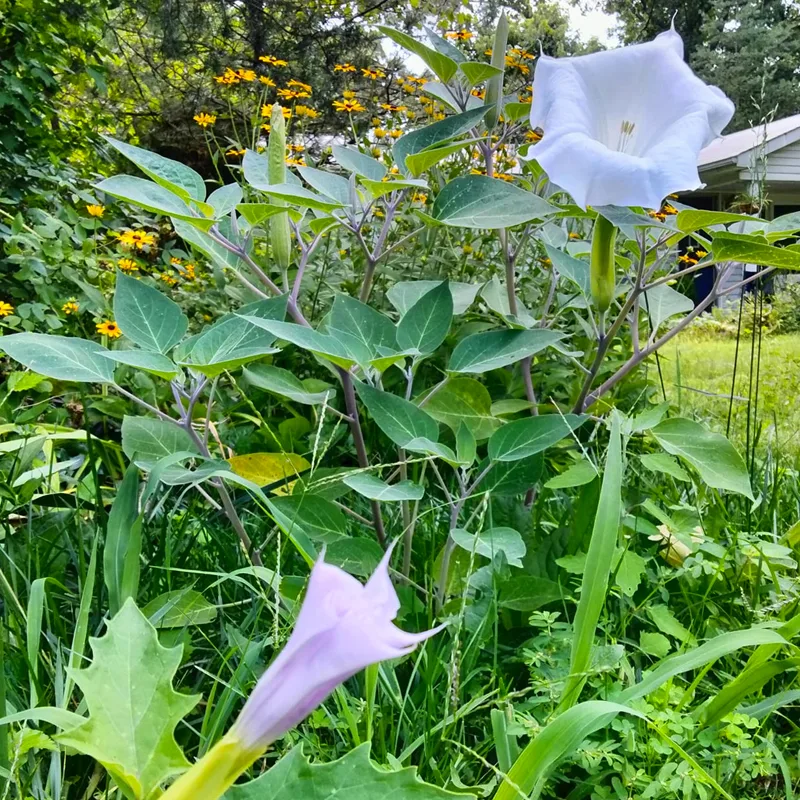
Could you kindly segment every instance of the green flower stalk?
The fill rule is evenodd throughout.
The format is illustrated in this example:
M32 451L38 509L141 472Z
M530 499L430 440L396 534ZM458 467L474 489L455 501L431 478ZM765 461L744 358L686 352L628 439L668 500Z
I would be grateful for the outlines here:
M270 745L303 720L343 682L370 665L407 655L419 644L437 633L442 627L416 634L404 631L392 624L401 606L387 570L393 547L389 549L366 586L337 567L318 560L312 571L304 600L289 641L258 682L235 723L218 743L162 795L161 800L218 800Z
M268 146L268 175L270 184L282 184L286 182L286 127L282 108L278 103L274 103L271 110L270 132ZM281 213L273 216L270 220L270 240L273 258L284 276L284 285L287 281L286 275L291 259L291 237L288 214ZM286 206L286 202L274 197L271 201L275 206Z
M599 312L604 313L610 306L615 296L615 245L617 230L615 226L602 215L598 214L595 221L592 241L590 275L590 286L592 299Z

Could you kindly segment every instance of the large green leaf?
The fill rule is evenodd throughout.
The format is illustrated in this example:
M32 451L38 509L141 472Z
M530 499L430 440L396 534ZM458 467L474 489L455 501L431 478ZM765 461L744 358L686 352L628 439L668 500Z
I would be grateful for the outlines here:
M498 553L502 552L510 566L523 567L521 559L526 555L526 546L519 532L511 528L505 527L494 527L474 535L463 529L455 529L451 531L451 535L456 544L463 549L471 553L475 553L491 559Z
M206 189L203 177L188 166L150 151L123 142L103 134L104 139L112 146L135 164L146 174L157 183L167 189L178 194L185 200L194 199L200 201L206 200Z
M473 373L478 374L510 365L535 354L563 339L563 334L548 330L537 329L535 330L505 330L491 331L474 334L460 341L451 355L448 367L451 372Z
M174 730L179 721L195 707L200 697L181 694L173 689L172 682L182 659L182 646L167 648L160 644L155 630L130 598L115 617L108 622L108 631L104 637L90 639L94 657L90 667L69 672L83 693L90 715L82 724L58 737L60 743L92 757L103 764L128 796L137 800L148 797L164 781L188 768L189 763L175 740Z
M271 498L269 508L278 525L290 536L301 532L313 540L328 544L338 540L345 536L347 527L344 513L330 501L322 497L307 493L305 494Z
M449 156L475 144L482 140L476 139L460 139L458 141L436 147L426 149L419 153L406 156L405 163L407 170L415 177L420 175Z
M303 755L301 746L296 746L273 767L254 781L232 787L224 796L224 800L323 800L341 797L350 800L374 800L380 798L394 800L475 800L474 794L461 792L454 794L421 781L413 767L397 770L374 767L370 760L370 744L366 743L351 751L339 760L325 764L311 764Z
M184 628L188 626L206 624L215 620L217 616L217 608L209 602L198 592L187 587L182 589L165 592L153 599L141 610L146 617L155 628Z
M618 697L622 703L630 703L647 696L673 677L692 670L698 669L742 648L757 647L763 645L789 645L787 641L779 632L764 628L753 628L721 634L686 652L672 656L660 662L651 670L644 674L640 681L627 689Z
M422 280L418 281L403 281L393 284L387 293L387 298L401 315L405 315L410 309L424 295L440 285L441 281L429 280ZM453 315L462 315L474 301L480 288L480 285L461 282L449 281L448 285L453 299Z
M545 242L544 247L553 267L559 275L568 279L576 285L584 296L590 296L590 267L588 262L573 257Z
M482 107L451 116L420 129L405 134L396 141L393 147L394 161L405 174L412 172L411 167L406 158L467 133L481 121L487 110ZM424 169L414 170L412 174L419 175Z
M308 380L304 382L299 379L290 371L262 363L258 363L246 367L243 374L250 383L259 388L290 399L296 402L307 405L319 405L332 398L336 390L332 387L311 388L308 384L312 383L321 384L321 381Z
M539 196L502 180L479 175L469 175L457 178L446 185L436 198L432 211L432 217L447 225L481 229L507 228L536 219L542 219L556 212L556 208Z
M527 418L508 423L493 434L488 444L488 455L493 461L515 461L543 451L567 436L586 421L588 417L575 415L546 414Z
M362 153L356 149L340 145L332 145L332 152L337 162L345 169L373 181L381 181L388 171L385 165L373 158Z
M350 184L347 179L334 173L306 166L299 166L298 170L303 178L312 188L344 206L351 206Z
M289 342L329 360L333 363L347 370L356 363L367 364L372 355L361 343L356 337L349 337L345 343L333 335L327 334L302 325L265 319L261 320L250 317L245 319L267 331L275 337Z
M714 488L732 491L753 499L748 471L744 461L736 449L725 436L708 430L701 424L685 418L676 418L663 421L650 430L660 444L668 453L680 457L696 469L704 483Z
M790 247L777 247L769 245L762 237L726 232L720 232L713 236L711 248L716 261L733 261L764 266L772 266L785 269L800 270L800 250Z
M189 244L193 246L221 268L240 269L244 263L237 254L219 244L210 234L198 229L184 220L173 217L171 222L176 233Z
M137 349L118 350L99 352L101 356L115 362L128 365L159 376L167 380L174 378L181 370L166 356L156 352Z
M218 219L232 212L243 199L243 192L240 184L234 182L220 187L213 192L208 198L207 202L214 210L214 216Z
M458 70L458 64L451 58L427 46L410 35L391 27L379 25L378 30L390 38L402 47L421 58L428 67L446 84Z
M652 328L656 332L662 323L674 316L688 313L694 309L694 304L693 300L670 287L666 284L661 284L644 292L641 302L642 307L649 315Z
M679 212L676 218L676 223L678 230L688 233L712 226L722 225L740 222L765 222L756 217L728 212L709 211L705 210L686 209Z
M568 709L577 702L590 670L597 624L605 604L609 580L615 556L622 512L622 500L621 493L623 469L620 417L615 413L612 418L610 437L599 498L582 581L580 598L573 625L573 634L570 665L570 673L563 690L559 705L559 709Z
M464 74L468 81L470 86L479 84L493 77L502 76L503 70L484 62L465 61L459 64L460 71Z
M60 380L90 383L112 383L114 379L114 363L99 355L107 350L99 344L85 339L34 333L20 333L4 336L0 340L0 347L7 355L40 375Z
M421 499L424 495L424 487L407 480L390 485L376 476L366 473L358 472L346 475L343 479L343 483L366 498L373 500L385 502L411 501Z
M544 466L544 458L539 452L527 458L511 462L491 462L486 458L479 466L476 472L481 473L492 463L491 469L479 485L478 492L487 493L493 496L513 496L525 492L538 482L541 477Z
M124 335L146 350L156 351L166 355L184 336L188 327L188 319L175 302L163 294L158 290L117 270L114 309L115 318Z
M570 708L545 726L523 750L494 796L494 800L518 800L522 797L538 798L551 769L562 759L574 752L587 737L609 724L621 713L644 717L641 713L623 705L604 701L590 701Z
M397 347L397 339L395 327L390 319L376 310L354 298L344 294L340 294L335 297L327 322L327 332L345 346L348 351L355 353L360 352L369 353L369 358L374 358L388 351L394 351Z
M139 514L138 502L139 479L137 466L130 463L120 484L108 518L103 556L104 581L109 593L109 604L112 615L117 613L127 599L132 598L135 602L138 589L140 567L142 518Z
M205 228L210 228L215 222L210 219L204 220L194 213L187 203L178 195L155 182L128 175L118 175L104 180L95 185L96 189L124 201L131 203L154 213L186 220Z
M258 321L283 320L288 298L284 296L258 301L243 307L236 313L226 315L189 342L190 347L182 362L209 376L213 376L277 351L274 345L275 336L258 325Z
M503 423L491 414L491 397L485 386L473 378L463 377L451 377L441 386L432 390L426 399L421 401L426 412L435 419L451 428L455 434L461 424L465 425L476 440L482 440L491 436Z
M452 294L446 280L436 287L422 295L403 317L397 327L396 336L397 345L403 351L416 351L422 354L429 354L435 351L444 340L451 324L453 313L453 303Z
M323 195L312 192L300 186L288 183L269 185L261 185L256 188L266 194L295 206L322 211L330 211L343 207L343 204Z
M417 438L428 439L434 442L438 441L438 424L432 417L412 403L393 394L376 389L362 382L356 382L356 388L359 396L377 425L391 440L400 447Z
M197 452L196 447L188 433L176 424L152 417L127 415L123 418L122 429L122 450L128 458L147 468L164 457L183 452Z

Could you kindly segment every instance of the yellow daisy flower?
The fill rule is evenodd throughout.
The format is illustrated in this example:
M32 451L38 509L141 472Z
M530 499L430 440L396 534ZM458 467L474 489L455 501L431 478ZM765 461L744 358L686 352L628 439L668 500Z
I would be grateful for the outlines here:
M97 332L110 338L114 339L120 337L122 333L118 325L113 320L108 320L96 324L96 328Z
M194 121L200 126L204 128L214 124L216 121L216 115L202 112L193 117Z
M120 270L125 273L130 273L138 270L138 264L134 260L127 258L122 258L118 261L117 265Z
M361 71L363 76L370 79L374 81L386 77L386 73L378 68L362 68Z
M349 63L345 63L343 64L336 64L334 67L334 72L339 72L350 73L357 72L356 67Z
M347 113L354 113L366 110L364 106L360 104L357 100L350 100L338 101L333 101L333 106L337 111Z
M11 315L14 311L14 306L9 303L4 301L0 301L0 317L5 317Z
M126 246L141 249L145 246L152 246L155 242L155 235L139 230L132 231L128 229L118 236L120 243Z
M66 315L77 314L79 310L79 304L73 298L68 301L62 305L62 312L66 314Z
M90 204L85 207L90 216L97 217L102 217L105 211L105 207L101 205L97 204Z

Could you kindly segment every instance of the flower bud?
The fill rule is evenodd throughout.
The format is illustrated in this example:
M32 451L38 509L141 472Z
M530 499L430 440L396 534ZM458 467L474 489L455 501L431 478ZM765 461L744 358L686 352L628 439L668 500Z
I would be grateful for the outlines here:
M283 109L278 103L274 103L271 111L270 130L268 148L268 175L270 184L282 184L286 182L286 129ZM270 240L273 258L283 273L287 271L291 258L291 236L288 215L281 213L270 217ZM285 206L286 202L274 197L271 201L274 205Z
M592 299L599 312L605 312L611 304L615 296L615 244L617 230L614 225L599 213L596 218L592 241L590 273L590 286Z

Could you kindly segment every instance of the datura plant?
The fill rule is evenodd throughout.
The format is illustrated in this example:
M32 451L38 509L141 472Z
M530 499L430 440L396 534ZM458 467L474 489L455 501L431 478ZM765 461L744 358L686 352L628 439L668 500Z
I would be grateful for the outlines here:
M109 602L108 632L94 643L93 664L78 670L83 644L75 645L61 709L32 708L5 719L47 721L65 730L54 745L90 755L105 766L125 798L155 798L178 774L165 799L270 798L278 775L316 774L295 751L250 784L231 784L343 683L366 668L367 708L380 661L418 659L404 674L409 686L425 675L423 655L453 635L448 629L411 655L444 622L478 626L497 608L484 600L497 584L501 595L525 573L526 544L518 530L493 524L493 499L512 497L523 514L537 493L593 484L599 492L570 646L569 672L549 718L522 750L498 745L498 800L539 795L556 763L620 714L650 726L644 699L678 676L743 648L756 648L747 668L710 704L696 708L696 719L711 726L778 670L799 623L725 632L647 670L624 668L615 687L588 691L598 626L612 577L632 562L622 530L624 477L629 458L650 456L653 467L695 483L700 498L723 492L757 502L744 461L729 441L692 420L671 416L640 383L626 390L641 365L720 298L781 269L800 270L797 215L767 221L749 215L692 210L680 193L698 188L697 155L730 121L733 107L717 88L705 85L683 62L681 39L673 29L649 43L575 58L539 58L532 89L504 59L508 26L501 18L490 63L470 60L450 42L429 31L427 43L388 27L381 32L422 59L434 76L419 89L447 109L442 119L399 136L378 159L364 137L308 148L304 165L286 165L287 134L281 107L272 106L270 136L246 151L234 181L213 189L190 167L110 137L107 141L140 171L98 182L98 196L162 216L187 246L208 259L232 304L231 312L199 328L150 278L117 273L113 307L118 336L107 343L31 332L2 337L1 350L29 369L54 381L100 386L103 397L123 397L130 410L121 423L122 451L130 463L111 510L102 561ZM197 762L191 769L172 732L198 701L172 689L181 646L162 644L136 604L145 525L172 489L196 493L227 517L240 542L242 570L267 581L278 614L295 630L251 692L234 724L203 727ZM357 769L372 796L447 798L450 790L420 783L411 770L377 771L359 749L330 774ZM237 416L264 433L265 451L236 454L224 417L233 392ZM302 603L267 566L282 546L310 573ZM437 557L424 565L431 592L411 579L420 519L435 525ZM393 626L400 605L392 580L411 598L421 635ZM727 797L714 775L667 737L698 783ZM293 415L292 435L279 434L262 411L276 401ZM209 714L230 713L245 692L234 689L206 700ZM712 276L709 294L691 298L680 290L701 271ZM460 260L468 245L487 267L481 280ZM365 575L364 562L377 568L365 587L343 569ZM730 278L742 261L760 268L737 281ZM76 683L85 696L78 713L68 710ZM539 594L522 598L514 609L540 608ZM465 581L464 560L485 564ZM599 443L607 455L597 464L587 448ZM562 588L550 581L550 599L566 602ZM400 699L407 690L392 673L391 689Z

